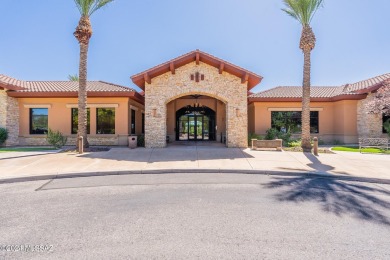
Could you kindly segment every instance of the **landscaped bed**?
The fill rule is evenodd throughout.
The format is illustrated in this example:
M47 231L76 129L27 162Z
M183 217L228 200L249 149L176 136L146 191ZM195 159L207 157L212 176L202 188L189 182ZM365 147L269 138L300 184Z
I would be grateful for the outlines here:
M10 148L6 147L4 148L0 148L0 153L9 152L30 152L43 151L54 150L58 150L52 147L18 147Z
M299 146L296 146L292 147L283 147L284 152L285 151L296 152L303 152L303 149ZM329 148L325 148L319 147L318 149L318 153L321 153L334 154L334 152L332 152Z
M332 150L335 151L355 152L360 152L359 147L355 146L340 146L336 147L333 147ZM386 150L378 148L362 148L362 153L366 153L381 154L390 154L390 150Z

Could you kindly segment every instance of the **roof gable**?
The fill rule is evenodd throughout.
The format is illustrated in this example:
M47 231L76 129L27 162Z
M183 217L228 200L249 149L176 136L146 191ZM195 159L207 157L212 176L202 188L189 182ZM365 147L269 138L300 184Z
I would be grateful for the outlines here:
M240 78L242 83L247 83L248 91L254 87L262 81L262 77L254 73L237 66L204 52L197 50L195 50L164 63L163 63L145 71L137 74L131 77L132 81L139 87L143 90L145 90L145 82L150 83L152 79L168 72L175 74L175 69L195 61L198 65L201 61L202 62L218 69L220 74L224 71L228 73L236 76Z
M18 80L14 78L1 74L0 75L0 88L2 88L10 90L22 90L26 88L28 84L24 81Z

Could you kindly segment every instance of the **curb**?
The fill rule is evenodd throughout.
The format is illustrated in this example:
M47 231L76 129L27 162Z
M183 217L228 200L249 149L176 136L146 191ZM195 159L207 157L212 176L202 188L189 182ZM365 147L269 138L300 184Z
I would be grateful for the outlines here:
M360 182L380 184L390 184L390 179L386 179L363 177L349 176L331 175L327 173L319 172L299 172L277 171L253 170L244 170L236 169L238 170L222 169L165 169L161 170L142 170L128 171L86 172L80 173L76 172L68 173L54 174L31 176L27 176L10 178L0 179L0 184L4 184L26 182L46 180L88 177L105 176L122 175L145 174L153 174L192 173L227 174L253 174L277 176L315 178L319 178L332 180L336 180Z

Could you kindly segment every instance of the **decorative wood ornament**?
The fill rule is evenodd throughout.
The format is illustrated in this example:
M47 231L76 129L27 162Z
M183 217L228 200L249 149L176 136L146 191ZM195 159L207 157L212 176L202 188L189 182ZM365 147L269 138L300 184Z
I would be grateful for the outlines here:
M199 72L194 73L196 74L191 74L190 77L191 80L197 82L197 83L204 80L205 79L205 75L204 74L200 74Z

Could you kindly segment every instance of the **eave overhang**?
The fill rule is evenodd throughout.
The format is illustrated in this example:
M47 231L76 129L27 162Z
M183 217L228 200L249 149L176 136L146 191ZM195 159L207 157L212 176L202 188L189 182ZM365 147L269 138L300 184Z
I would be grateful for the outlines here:
M69 92L71 91L65 92L20 92L10 91L6 93L11 97L22 98L33 98L31 97L38 98L77 98L78 96L78 92ZM142 96L138 93L134 91L135 92L117 92L111 91L99 92L89 91L91 92L87 92L87 96L90 97L128 97L141 104L144 104L144 97Z
M333 102L345 100L361 100L366 98L368 96L365 94L356 94L352 95L341 95L333 97L320 97L310 98L311 103L312 102ZM287 98L275 97L276 98L255 97L248 97L248 104L256 102L302 102L302 98L295 98L291 97Z
M153 78L157 77L168 72L175 74L175 70L180 67L195 61L197 65L201 62L217 68L220 74L224 71L228 73L236 76L240 78L242 83L247 83L247 87L248 91L257 85L262 81L263 77L223 60L201 51L196 50L164 63L142 72L131 77L132 82L145 91L145 82L150 84Z

